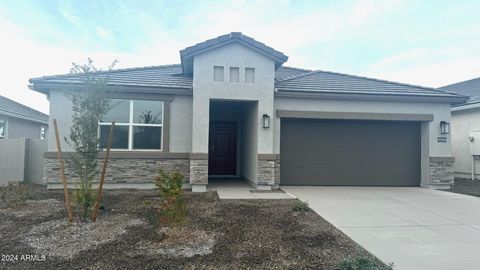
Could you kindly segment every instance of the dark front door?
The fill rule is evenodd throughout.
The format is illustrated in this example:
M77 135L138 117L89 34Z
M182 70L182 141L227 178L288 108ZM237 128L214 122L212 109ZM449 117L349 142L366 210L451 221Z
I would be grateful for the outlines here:
M236 175L236 123L232 122L210 122L209 147L209 175Z

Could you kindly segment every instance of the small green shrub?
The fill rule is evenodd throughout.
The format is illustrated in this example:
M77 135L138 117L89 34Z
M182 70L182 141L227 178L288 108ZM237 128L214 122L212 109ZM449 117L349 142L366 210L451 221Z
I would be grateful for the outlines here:
M298 212L306 212L310 210L309 204L308 201L306 201L296 200L293 206L292 205L292 210Z
M351 259L353 258L346 259L339 264L339 266L334 270L393 270L393 263L392 263L388 265L381 265L374 260L369 258L363 257L359 257Z
M30 190L29 186L24 184L14 182L10 182L5 186L0 186L0 204L6 207L14 207L25 204L30 197Z
M89 219L94 205L96 200L96 190L92 186L92 182L83 183L83 182L73 190L73 201L74 209L75 213L79 216L82 221L85 221Z
M155 179L155 183L159 190L159 194L162 198L162 202L160 208L160 220L159 220L161 224L178 224L184 221L186 214L186 205L183 196L182 186L183 180L183 175L177 172L171 173L167 173L163 170L159 170L159 175Z

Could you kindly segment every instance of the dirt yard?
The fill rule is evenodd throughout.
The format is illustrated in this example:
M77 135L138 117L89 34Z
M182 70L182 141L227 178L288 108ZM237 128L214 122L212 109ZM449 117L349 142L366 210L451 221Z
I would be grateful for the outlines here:
M123 190L106 190L104 199L105 209L95 224L78 222L70 225L66 224L61 191L48 191L41 187L35 187L32 199L22 206L0 209L0 252L2 256L1 269L273 269L335 269L341 261L347 258L364 257L373 259L380 267L384 266L359 246L312 211L302 213L292 211L294 200L219 200L215 192L200 194L185 193L188 206L188 220L184 225L173 228L165 228L158 225L157 205L159 201L155 191Z
M450 190L447 190L452 192L459 193L480 197L480 180L476 180L472 181L471 179L466 179L456 178L454 184Z

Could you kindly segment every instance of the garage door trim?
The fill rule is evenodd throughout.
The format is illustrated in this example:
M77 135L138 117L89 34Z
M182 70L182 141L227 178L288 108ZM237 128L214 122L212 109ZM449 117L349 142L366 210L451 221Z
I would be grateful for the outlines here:
M282 110L277 110L276 113L278 118L296 118L319 119L334 119L357 120L376 120L399 121L433 121L433 114L412 114L390 113L370 113L350 112L346 112L306 111Z

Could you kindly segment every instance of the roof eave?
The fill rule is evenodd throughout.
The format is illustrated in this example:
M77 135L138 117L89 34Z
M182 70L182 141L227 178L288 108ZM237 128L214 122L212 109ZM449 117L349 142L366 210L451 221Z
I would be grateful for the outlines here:
M331 91L333 92L315 92L309 91L287 90L280 90L276 89L275 96L281 97L298 98L310 98L333 99L342 99L365 100L392 100L428 102L449 103L453 105L456 104L460 104L465 102L466 98L462 96L443 96L421 95L397 94L386 94L376 93L372 94L364 93L342 93Z
M452 107L452 112L458 111L462 111L467 110L476 109L480 108L480 101L476 102L468 103L458 104L457 105Z
M6 110L0 110L0 115L4 115L9 117L16 118L29 121L43 124L48 125L48 120L43 120L20 114Z
M170 87L152 86L132 85L110 84L107 87L107 91L118 92L146 93L170 94L177 95L192 95L192 87L176 87L174 86ZM48 95L51 90L81 90L82 83L42 83L39 82L29 85L29 89Z
M185 75L189 75L192 74L193 69L185 65L189 63L194 61L189 59L193 58L193 57L207 52L233 43L239 43L261 54L274 60L275 62L275 70L288 60L288 56L287 56L280 52L277 53L282 55L278 56L267 52L241 39L235 38L236 39L231 39L199 49L193 52L187 53L187 48L180 51L180 55L182 66L182 70Z

